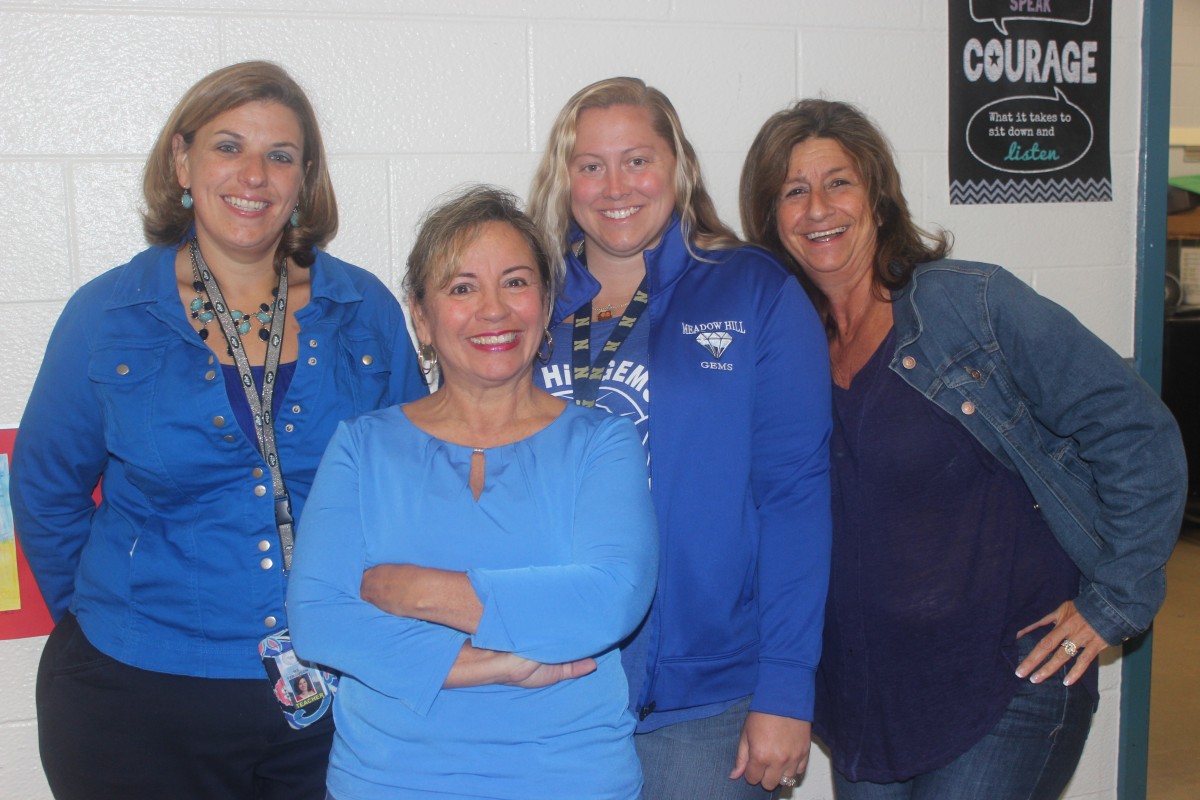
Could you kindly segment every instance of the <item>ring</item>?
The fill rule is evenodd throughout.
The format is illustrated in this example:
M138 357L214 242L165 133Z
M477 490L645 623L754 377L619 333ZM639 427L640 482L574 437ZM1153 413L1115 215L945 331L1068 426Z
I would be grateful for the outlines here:
M784 775L779 779L779 785L785 788L794 788L797 784L797 780L794 776Z
M1079 651L1079 647L1075 643L1068 639L1064 639L1061 644L1061 647L1069 657L1075 657Z

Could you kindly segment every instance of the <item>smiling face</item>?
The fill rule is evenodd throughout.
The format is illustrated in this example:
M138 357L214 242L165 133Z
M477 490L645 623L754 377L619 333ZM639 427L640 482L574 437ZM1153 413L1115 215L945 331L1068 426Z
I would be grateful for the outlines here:
M850 156L836 140L824 138L811 138L792 147L785 180L781 188L776 211L776 223L781 243L820 289L871 279L876 249L876 225L867 186Z
M484 222L463 253L459 267L444 287L427 286L424 301L411 303L418 342L433 344L445 385L487 388L529 380L533 361L542 341L547 315L547 299L543 291L535 257L523 236L507 222Z
M603 108L589 108L580 113L577 121L575 146L569 162L572 216L585 234L589 254L619 260L641 257L642 252L656 246L669 222L676 202L674 180L676 161L669 143L653 129L649 110L637 106L615 105Z
M189 147L178 134L174 141L176 175L181 187L189 188L193 197L197 234L206 255L218 253L231 260L246 262L271 258L300 195L306 169L302 161L304 144L301 126L294 112L277 102L251 102L222 113L197 130Z

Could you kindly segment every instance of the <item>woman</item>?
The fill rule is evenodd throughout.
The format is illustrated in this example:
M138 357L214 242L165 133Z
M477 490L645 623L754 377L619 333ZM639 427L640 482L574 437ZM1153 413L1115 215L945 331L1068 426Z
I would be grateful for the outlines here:
M630 737L635 720L624 708L626 686L614 644L636 626L652 597L657 549L644 465L633 425L597 412L575 408L533 387L530 377L539 349L552 344L545 330L553 284L545 246L510 194L475 186L431 212L420 229L404 278L424 369L439 368L443 384L429 397L361 417L339 428L323 461L303 520L304 532L288 597L299 654L342 671L328 786L336 800L411 798L558 798L578 792L590 798L637 799L641 781Z
M37 690L41 756L56 798L320 798L333 725L325 703L294 709L280 668L293 668L284 603L294 517L302 510L322 451L338 420L423 394L401 308L380 280L319 250L337 231L337 210L315 114L301 88L277 65L251 61L215 71L188 90L162 129L146 166L144 228L151 248L81 288L67 305L53 333L17 437L12 480L15 517L25 552L57 624L42 655ZM99 480L103 496L98 508L91 499Z
M1058 798L1079 761L1097 696L1097 655L1146 629L1165 596L1163 568L1179 529L1186 487L1182 450L1175 423L1153 393L1113 352L1064 311L997 266L946 259L949 243L913 225L890 148L882 134L856 108L840 102L804 100L768 119L746 157L741 184L741 214L746 234L784 259L801 278L825 320L835 387L832 453L834 548L814 727L832 750L839 800L886 798Z
M760 797L778 785L793 785L807 763L812 702L828 564L828 371L819 322L796 282L767 253L744 246L716 215L695 154L667 97L636 78L612 78L579 90L558 115L532 187L531 213L565 259L565 284L555 306L553 334L565 345L535 375L555 395L635 419L649 460L661 548L658 588L650 616L623 649L632 709L640 719L635 740L646 777L647 799Z

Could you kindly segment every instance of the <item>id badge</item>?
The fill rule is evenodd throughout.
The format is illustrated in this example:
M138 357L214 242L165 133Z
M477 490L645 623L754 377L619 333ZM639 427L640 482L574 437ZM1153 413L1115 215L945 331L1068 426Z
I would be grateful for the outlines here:
M338 676L300 661L293 650L289 632L285 629L268 636L259 643L258 650L284 717L292 728L301 729L312 724L324 716L330 710L337 688Z

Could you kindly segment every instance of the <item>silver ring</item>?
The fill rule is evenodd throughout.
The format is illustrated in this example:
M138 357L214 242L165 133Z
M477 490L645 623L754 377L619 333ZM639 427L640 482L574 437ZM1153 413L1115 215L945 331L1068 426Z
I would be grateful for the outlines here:
M1060 645L1067 655L1072 658L1076 656L1079 651L1079 647L1075 643L1068 639L1064 639Z
M784 775L780 778L779 785L785 788L794 788L797 784L797 780L794 776Z

